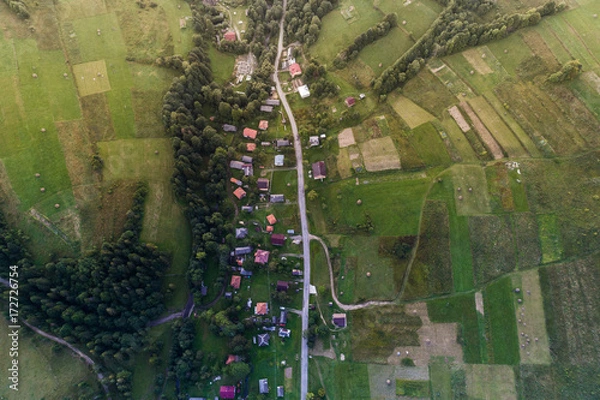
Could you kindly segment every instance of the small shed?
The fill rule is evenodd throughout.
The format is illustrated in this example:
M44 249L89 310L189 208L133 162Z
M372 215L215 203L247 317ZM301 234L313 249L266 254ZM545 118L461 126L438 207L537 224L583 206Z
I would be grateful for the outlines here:
M284 166L284 159L285 159L284 155L276 155L275 157L274 164L276 167L280 167ZM289 145L289 142L288 143Z
M356 101L357 100L353 97L348 97L345 99L345 103L347 107L353 107L355 105Z
M228 132L235 132L237 131L237 127L233 125L228 124L224 124L222 127L223 131Z
M257 337L257 345L260 347L264 347L269 345L270 337L271 336L267 333L262 333L264 334L259 334Z
M249 156L242 156L240 160L246 164L251 164L253 162L253 158Z
M268 303L264 302L257 302L255 308L255 315L264 315L268 314Z
M233 275L231 278L230 285L231 286L236 290L238 290L240 289L241 281L241 276L237 275Z
M277 148L290 146L290 141L286 139L278 139L276 142L276 146ZM280 156L283 157L283 155Z
M269 125L269 121L267 120L260 120L259 122L258 129L264 131L268 129Z
M261 113L262 112L271 113L273 111L273 107L271 106L266 105L262 105L260 108Z
M281 203L285 202L285 199L283 194L271 194L270 197L270 202L273 203Z
M235 387L233 386L221 386L220 388L219 395L221 399L235 399Z
M285 243L286 238L284 234L275 234L271 235L271 244L275 246L283 246Z
M248 229L244 227L242 228L236 228L235 235L236 239L245 239L248 233Z
M268 191L270 186L270 182L269 179L265 178L260 178L257 180L257 184L259 191Z
M264 378L266 379L260 379L259 382L259 390L260 394L268 394L269 392L268 379Z
M254 152L256 149L257 145L254 143L247 143L246 146L246 150L249 152Z
M345 328L347 324L346 318L346 314L344 313L334 313L332 317L332 321L334 325L340 328Z
M312 147L319 146L320 144L319 136L310 136L309 139L309 143L310 147Z
M300 95L300 96L302 99L310 97L310 91L308 87L308 85L303 85L298 87L298 92Z
M224 40L232 42L236 40L237 38L236 33L232 30L228 30L223 36Z
M277 394L277 398L283 398L284 396L284 387L282 386L277 386L276 392Z
M289 284L287 281L283 281L279 280L278 282L277 280L277 291L287 291L289 288Z

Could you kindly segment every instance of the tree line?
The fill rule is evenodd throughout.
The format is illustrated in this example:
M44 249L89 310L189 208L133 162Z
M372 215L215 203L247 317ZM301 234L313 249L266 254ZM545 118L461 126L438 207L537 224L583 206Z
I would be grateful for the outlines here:
M308 47L316 42L320 33L321 27L321 19L336 7L339 1L337 0L289 0L287 6L287 10L284 23L286 38L288 43L296 41L304 44Z
M4 0L4 1L9 7L19 18L23 19L27 19L31 16L30 15L27 4L22 0Z
M487 23L480 23L478 17L490 9L489 1L449 0L447 6L420 39L392 65L382 72L380 76L372 81L371 85L377 94L384 95L401 86L418 73L425 60L434 56L442 56L462 51L466 48L484 44L494 40L499 40L522 28L538 24L542 17L553 14L564 9L564 5L557 6L553 0L526 12L500 16Z

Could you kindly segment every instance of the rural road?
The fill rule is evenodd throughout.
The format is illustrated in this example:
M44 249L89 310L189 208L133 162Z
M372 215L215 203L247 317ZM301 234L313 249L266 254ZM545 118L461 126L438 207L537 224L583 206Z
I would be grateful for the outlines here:
M290 106L282 89L278 74L278 70L280 63L280 58L283 51L284 23L287 5L287 0L283 0L283 13L280 23L280 27L277 56L275 62L275 72L273 77L279 97L288 117L294 140L294 146L296 159L298 182L298 205L300 216L300 222L302 235L304 274L302 317L302 332L308 331L308 320L310 289L310 241L306 211L306 201L304 183L303 157L301 144L296 122ZM306 336L302 335L301 348L301 361L300 374L301 378L300 397L301 400L306 399L308 388L308 345Z

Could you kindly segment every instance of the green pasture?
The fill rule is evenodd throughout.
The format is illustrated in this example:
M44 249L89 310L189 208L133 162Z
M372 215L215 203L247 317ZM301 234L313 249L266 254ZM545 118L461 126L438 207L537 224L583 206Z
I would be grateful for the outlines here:
M542 263L544 264L556 261L562 258L562 251L561 236L556 216L552 214L539 214L537 218L539 226L539 231L542 254Z
M467 215L478 215L490 213L490 201L487 189L487 183L484 169L478 165L468 164L456 164L451 167L451 177L453 184L452 192L457 214L462 216ZM468 191L470 187L473 191ZM458 199L462 195L462 200Z
M399 26L411 33L417 38L423 35L428 28L442 10L442 6L435 1L429 0L419 0L408 2L389 0L373 0L373 6L377 8L386 14L393 13L397 13ZM402 21L408 22L403 26Z
M153 391L155 383L154 379L156 375L163 372L167 365L169 357L169 351L172 345L172 323L167 323L151 328L148 334L148 343L154 343L161 340L164 344L159 356L160 361L154 365L150 364L150 360L151 354L146 351L140 353L137 357L133 371L132 386L132 397L138 399L152 399L154 394Z
M475 305L474 294L461 294L450 297L431 300L427 302L427 309L430 320L434 323L447 323L456 322L460 324L460 338L463 349L464 363L481 363L485 352L485 340L483 334L480 330L479 325L478 316Z
M389 98L389 103L397 114L398 114L410 129L414 129L426 123L435 119L435 117L420 107L409 99L401 95L392 93Z
M485 46L467 50L473 57L476 64L473 64L464 57L465 52L455 54L445 57L443 60L453 71L456 75L478 94L490 89L508 77L508 73L504 69L500 63L495 58L493 53ZM477 68L484 68L489 73L481 73ZM481 57L485 55L485 59Z
M286 199L292 201L296 201L298 188L297 185L297 170L290 170L288 171L275 171L271 173L268 173L266 177L271 180L271 188L270 192L276 194L284 194Z
M531 49L526 44L519 33L515 33L510 35L502 40L490 42L486 46L493 54L497 61L502 65L503 69L513 77L517 77L517 69L523 61L532 56Z
M408 134L408 138L411 144L427 166L449 166L451 163L450 157L437 129L430 123L425 123L415 128Z
M475 364L475 365L465 365L467 389L468 398L479 399L483 398L498 399L516 399L516 382L514 370L511 366L505 365L489 365Z
M405 32L400 27L395 27L390 30L388 34L367 46L360 52L359 59L372 70L374 77L379 76L381 72L391 65L405 52L411 47L414 43Z
M571 81L569 85L571 89L575 94L598 119L600 116L600 95L599 91L600 87L600 79L594 71L586 71L578 78Z
M510 277L505 277L487 286L483 294L486 326L486 334L488 341L487 345L490 364L502 364L515 365L519 363L519 346L515 308L514 295Z
M571 54L569 49L562 43L560 38L556 36L550 25L544 21L543 21L533 29L542 36L544 41L555 57L560 64L563 64L570 60L574 58Z
M440 59L429 59L428 65L434 75L439 79L440 83L448 89L450 93L458 98L463 99L463 97L468 98L474 96L473 92L469 86L463 81L451 67Z
M419 215L429 183L429 179L418 179L371 183L364 182L357 186L354 181L342 181L330 184L318 190L322 202L328 205L324 213L332 232L338 232L355 231L357 224L363 224L368 214L374 224L372 234L384 236L398 236L416 234L418 230ZM356 204L357 200L361 200L361 205Z
M85 363L64 347L33 333L24 326L20 329L18 358L19 364L19 388L18 392L9 389L8 374L7 370L13 358L9 357L9 342L4 339L5 349L0 356L0 364L4 370L5 381L0 387L0 397L8 399L16 399L35 400L43 398L52 399L75 398L101 392L96 377ZM0 322L0 333L3 338L7 338L10 331L7 322L3 317Z
M213 74L214 81L220 84L226 83L232 78L234 70L235 62L235 58L233 55L220 52L211 45L209 48L208 55L211 61L211 67Z
M463 162L477 162L479 159L470 143L452 117L445 111L440 122L444 132L448 135L452 143L458 152Z
M594 35L587 35L584 42L581 33L577 32L578 27L581 30L581 25L576 28L573 25L578 17L583 20L578 24L583 24L587 18L574 11L570 11L552 18L543 19L540 25L547 25L560 41L563 46L567 49L572 58L578 59L583 65L585 70L599 67L597 56L589 50L598 40L591 37ZM590 44L586 43L591 40Z
M329 399L370 399L371 397L369 382L368 365L366 364L350 362L346 361L342 362L322 357L317 358L313 363L317 364L323 380L325 390ZM321 388L320 380L316 382L311 382L311 387ZM310 370L318 368L315 364L310 364Z

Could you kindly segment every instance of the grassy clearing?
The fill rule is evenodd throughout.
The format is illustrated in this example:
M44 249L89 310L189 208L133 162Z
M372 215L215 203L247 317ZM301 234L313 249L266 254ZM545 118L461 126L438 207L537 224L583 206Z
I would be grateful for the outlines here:
M415 381L396 379L396 395L401 396L415 397L419 397L426 398L430 396L430 381Z
M443 114L441 121L442 130L447 134L459 155L461 161L468 162L475 162L479 160L479 158L473 149L468 140L463 133L452 117L445 111Z
M365 47L359 54L359 59L372 70L374 76L378 76L381 72L391 65L406 51L414 44L407 33L399 27L396 27L391 29L387 35L373 43Z
M451 162L450 157L444 144L441 139L437 129L430 123L426 123L412 130L408 137L411 144L427 166L445 166L450 165Z
M417 180L407 180L371 183L364 179L358 187L354 181L343 181L330 184L317 191L324 204L332 205L337 203L336 207L327 207L325 211L325 217L332 233L356 232L357 225L365 223L368 215L373 224L372 234L383 236L399 236L415 234L418 232L418 226L419 214L428 185L429 179L419 179ZM360 206L356 204L359 199L363 202ZM391 214L395 218L390 218Z
M74 65L73 68L73 74L77 83L78 90L81 97L102 92L109 91L111 88L105 62L104 60L100 60Z
M221 84L225 83L229 81L233 75L234 68L235 64L235 58L233 55L220 52L211 45L208 52L208 55L211 61L211 65L215 82Z
M321 357L313 359L315 364L318 364L318 369L322 376L328 398L345 399L370 399L368 368L367 364L347 362L340 362ZM320 379L315 383L311 383L311 387L320 388ZM309 370L317 369L317 366L311 364ZM318 375L314 379L318 379Z
M486 214L491 212L489 195L486 189L487 184L484 169L477 165L457 164L452 167L452 180L454 188L450 188L456 209L456 213L461 216ZM462 195L462 201L458 198ZM472 187L472 191L468 190Z
M417 316L411 316L406 314L403 307L391 306L384 306L373 309L363 309L350 312L352 329L351 336L353 355L354 360L380 363L393 353L394 347L405 346L418 346L419 342L417 331L422 325L421 319Z
M401 165L401 161L393 141L391 137L385 137L377 139L373 139L358 145L362 154L366 170L372 172L394 169L399 169Z
M448 56L443 59L447 66L455 75L455 79L460 80L460 85L465 85L478 94L490 89L508 77L508 73L495 58L493 53L485 46L481 46L462 53L459 53Z
M512 283L510 277L505 277L487 286L483 294L486 326L486 335L488 339L487 345L490 364L502 364L515 365L519 363L519 342L518 338L516 317L515 302Z
M448 293L453 289L448 210L445 202L436 201L427 201L423 211L422 229L420 235L420 243L414 265L410 272L406 289L403 295L404 299L412 299Z
M485 283L506 273L514 270L516 264L515 253L515 249L509 216L475 216L469 218L469 225L472 249L473 251L474 275L476 285L480 285Z
M435 117L417 105L408 98L392 92L389 97L390 104L396 113L400 116L410 129L413 129L435 119Z
M441 299L435 299L427 302L427 309L430 320L434 323L447 323L456 322L460 324L459 341L463 348L464 359L464 363L475 364L483 362L483 355L485 351L485 344L483 336L483 332L480 332L478 317L473 294L461 294L452 297Z
M539 227L539 237L541 245L542 257L542 263L544 264L556 261L562 258L563 252L561 242L561 238L556 216L552 214L541 214L537 216Z
M19 342L19 387L18 396L8 386L8 381L0 387L0 396L9 399L15 398L31 400L43 398L55 399L70 398L75 398L93 393L99 393L101 390L94 375L83 361L73 356L69 350L50 341L32 333L28 329L23 327L20 331ZM9 343L5 341L7 348L0 356L0 365L7 369L10 365L12 358L9 357ZM3 317L0 322L0 333L5 339L10 332L7 321Z
M493 398L509 400L517 400L516 389L515 375L511 367L507 366L493 365L466 365L466 371L467 393L470 398Z
M456 98L446 86L431 72L429 68L423 68L417 76L408 81L401 90L401 93L423 109L439 118L443 115L446 109L451 105L457 102Z
M582 74L580 78L573 80L569 85L570 88L577 96L597 118L600 117L600 97L598 96L600 93L600 79L594 71L587 71Z

